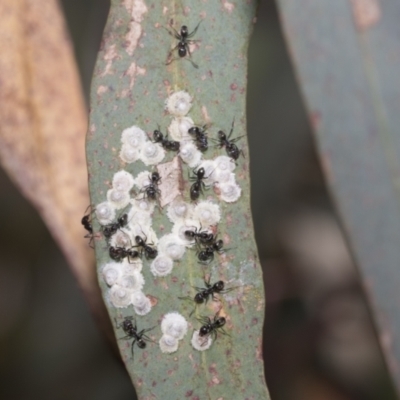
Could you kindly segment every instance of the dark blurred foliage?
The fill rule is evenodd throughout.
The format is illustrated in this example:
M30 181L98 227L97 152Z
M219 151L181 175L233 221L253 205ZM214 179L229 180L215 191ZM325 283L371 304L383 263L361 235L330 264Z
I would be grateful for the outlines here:
M273 400L365 400L396 399L381 356L370 315L355 267L352 262L325 186L305 111L283 39L275 4L271 1L263 0L260 5L257 22L250 49L248 104L248 126L251 157L252 203L259 252L263 262L266 293L266 319L264 333L264 353L267 379ZM1 215L0 268L0 399L54 400L63 399L135 399L134 390L121 362L117 360L95 326L87 307L66 263L34 209L21 196L6 176L0 172L0 211ZM63 0L62 4L73 41L85 95L88 100L90 80L109 5L108 0Z

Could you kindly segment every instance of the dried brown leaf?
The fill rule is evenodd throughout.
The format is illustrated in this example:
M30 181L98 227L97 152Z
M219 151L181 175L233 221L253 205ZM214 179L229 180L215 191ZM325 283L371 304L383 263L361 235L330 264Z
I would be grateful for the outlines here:
M93 311L98 318L107 322L105 309L102 303L95 273L93 253L83 238L84 232L80 220L89 202L84 148L87 125L87 117L78 75L70 43L58 5L56 0L27 0L23 1L5 0L0 3L0 46L2 53L0 60L0 162L11 178L23 193L35 206L65 255Z

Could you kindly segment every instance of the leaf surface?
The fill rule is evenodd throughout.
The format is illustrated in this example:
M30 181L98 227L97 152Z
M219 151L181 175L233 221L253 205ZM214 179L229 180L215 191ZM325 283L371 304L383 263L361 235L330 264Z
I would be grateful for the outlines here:
M245 104L248 42L255 13L255 2L232 1L204 2L195 1L175 2L168 1L114 0L112 4L92 84L90 125L87 141L87 153L92 203L98 204L105 201L114 174L123 168L136 177L139 172L152 169L139 161L132 164L124 164L119 157L122 130L136 124L150 135L159 125L164 133L172 118L164 109L165 100L173 92L184 90L194 98L190 116L198 125L211 124L209 136L215 138L219 129L228 132L235 117L234 138L246 133ZM135 317L139 330L156 326L149 334L155 343L149 343L144 351L135 346L133 359L130 350L131 340L119 339L121 352L140 399L269 399L264 379L261 342L264 308L264 297L261 274L254 237L250 206L249 157L246 139L242 138L237 144L244 149L245 158L240 157L235 173L243 194L237 203L221 203L211 188L205 196L220 204L223 218L217 229L229 251L207 267L198 264L195 250L187 250L182 260L174 263L172 274L165 277L154 278L149 269L150 262L144 260L143 274L145 279L144 293L152 299L153 309L148 315ZM239 288L222 297L221 303L211 301L197 310L194 316L188 318L193 305L177 298L194 294L193 286L204 286L204 275L211 275L211 279L240 282ZM161 353L158 343L161 333L159 324L164 314L177 310L189 320L189 332L180 342L178 351L171 354ZM227 318L226 330L229 335L220 335L209 350L199 353L190 344L193 329L199 329L200 323L195 319L201 315L213 317L220 307L221 315ZM178 43L164 29L171 23L178 30L185 23L191 32L200 21L192 56L199 69L195 68L184 58L165 65L169 50ZM133 306L115 309L109 301L109 289L100 275L99 279L110 315L120 322L127 316L134 316ZM156 211L153 216L153 227L158 237L170 232L172 223L166 218L166 205L161 212ZM104 264L110 261L105 241L103 237L96 241L96 254L99 273ZM185 198L189 202L188 166L181 163L182 173L178 176ZM212 146L204 156L208 160L225 153L224 149ZM169 153L162 163L170 162L174 156ZM171 165L158 165L158 169L168 170ZM116 329L117 339L124 335L121 329ZM101 227L94 220L96 231Z

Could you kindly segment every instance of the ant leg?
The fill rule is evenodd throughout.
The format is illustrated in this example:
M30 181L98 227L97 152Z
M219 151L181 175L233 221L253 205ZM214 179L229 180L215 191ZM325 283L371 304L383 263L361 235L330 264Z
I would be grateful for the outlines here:
M134 357L134 344L136 343L136 339L135 339L132 341L131 348L132 360Z
M143 334L144 333L148 332L154 329L155 328L157 327L155 326L153 326L153 327L142 330Z
M199 322L205 324L203 325L207 324L211 324L212 321L211 320L209 317L201 316L198 318L196 318Z
M89 205L86 209L84 213L84 215L86 215L88 211L88 210L92 208L92 204L89 204ZM94 211L93 209L89 214L89 215L93 213Z
M235 118L234 116L232 123L231 129L229 134L227 138L229 139L232 134L234 127Z
M174 48L169 51L165 65L169 65L174 61L180 59L178 58L171 58L174 51L178 48L179 44L174 47Z
M178 297L178 299L182 300L186 300L190 301L194 300L192 298L188 296L183 296L185 297Z
M219 327L220 333L222 333L224 335L231 337L230 333L229 335L222 327L220 329Z
M196 305L189 315L189 318L192 316L196 309Z
M200 20L200 21L195 28L190 34L188 34L187 38L189 38L193 37L196 33L200 25L203 21L204 20Z
M198 68L199 68L197 64L193 62L192 57L192 55L188 44L186 42L185 44L185 48L189 56L188 58L184 58L187 60L191 62L193 66L193 67Z
M163 27L170 35L178 40L181 40L181 36L177 31L171 24L170 27L173 31L172 33L168 28L167 28L163 26Z
M217 302L221 302L221 300L215 296L214 292L212 295L212 297L213 301Z

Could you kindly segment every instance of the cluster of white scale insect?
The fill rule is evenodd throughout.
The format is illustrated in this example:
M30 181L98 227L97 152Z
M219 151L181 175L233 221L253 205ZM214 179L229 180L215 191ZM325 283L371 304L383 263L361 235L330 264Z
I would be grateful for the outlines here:
M136 246L135 236L139 236L158 251L157 257L151 261L150 270L154 276L163 277L171 273L175 261L182 259L187 248L193 247L196 243L186 235L185 231L207 231L212 234L211 227L215 227L221 219L220 207L212 201L200 201L195 204L185 202L182 197L176 197L167 207L167 215L173 226L171 231L158 239L152 227L152 217L157 203L145 196L145 187L150 185L151 171L143 171L134 178L128 171L122 170L113 175L112 187L107 193L107 200L97 205L95 211L97 219L102 226L115 223L118 218L127 212L127 225L119 228L109 241L109 245L118 248L140 251ZM236 165L229 157L223 155L211 160L203 159L203 154L197 148L188 130L195 124L187 115L192 105L192 98L187 92L181 91L172 94L165 103L166 110L174 117L168 129L170 138L180 142L179 157L191 168L204 168L205 174L204 185L216 187L220 200L230 203L238 200L242 191L235 181L234 172ZM101 268L102 277L109 288L108 299L115 308L125 308L132 305L137 315L145 315L151 311L151 301L142 291L145 282L142 273L143 264L141 258L132 259L128 257L121 262L109 262ZM127 165L140 160L146 165L157 165L165 158L165 151L159 143L153 143L142 129L135 125L122 131L120 157ZM162 336L159 342L161 352L172 353L178 349L178 342L186 335L188 324L184 317L176 312L165 314L161 324ZM201 337L195 330L191 342L194 349L202 351L208 349L212 342L211 336ZM132 198L130 193L135 186L134 191L139 194Z

